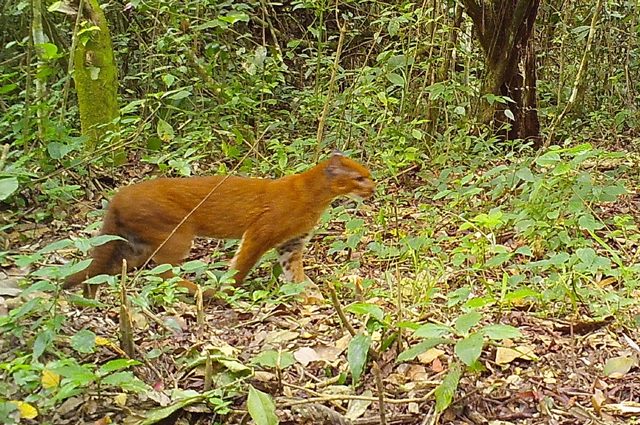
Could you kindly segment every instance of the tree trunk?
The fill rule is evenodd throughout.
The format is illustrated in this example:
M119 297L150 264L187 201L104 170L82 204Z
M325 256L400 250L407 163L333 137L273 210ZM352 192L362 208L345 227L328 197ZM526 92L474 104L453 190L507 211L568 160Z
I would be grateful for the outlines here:
M488 0L484 2L477 0L463 0L466 11L473 21L476 35L485 55L485 73L481 90L481 99L476 108L476 114L483 123L490 124L495 128L500 129L507 139L519 138L533 141L535 147L540 147L541 141L536 99L536 77L535 50L531 38L540 0ZM515 102L506 104L496 102L490 103L487 99L490 94L509 97ZM513 112L513 121L509 120L505 113L506 108ZM511 125L508 131L503 130L506 123Z
M109 133L118 129L115 121L119 116L119 111L117 99L117 70L114 61L112 44L105 16L97 0L81 0L83 19L87 21L87 26L77 34L79 38L74 54L74 79L77 92L82 132L88 139L87 148L92 151L103 141ZM85 30L92 26L96 26L100 30Z

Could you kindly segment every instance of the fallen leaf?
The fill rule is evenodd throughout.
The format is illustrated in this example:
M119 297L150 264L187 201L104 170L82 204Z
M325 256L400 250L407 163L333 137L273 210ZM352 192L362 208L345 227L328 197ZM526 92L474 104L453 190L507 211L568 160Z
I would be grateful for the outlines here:
M537 356L535 356L534 352L534 348L529 346L524 345L520 345L513 348L505 347L498 347L496 351L495 362L501 365L512 363L511 362L516 359L529 360L537 360Z
M123 393L120 393L115 396L114 395L114 400L115 404L121 407L122 407L126 406L127 400L127 394Z
M37 417L38 413L37 409L32 405L28 403L21 401L13 400L15 401L11 401L18 409L22 418L29 419L33 419Z
M348 402L347 412L343 415L352 421L364 415L371 404L371 401L365 400L357 400L353 399ZM372 397L372 390L366 390L360 395L368 397Z
M603 405L606 400L606 398L601 390L597 389L596 389L591 397L591 402L596 414L600 415L601 414L601 410Z
M633 357L629 356L620 356L618 357L610 358L605 364L603 370L604 375L616 379L620 379L624 377L637 362Z
M43 388L48 389L53 389L58 387L61 379L60 375L48 369L44 369L42 373L41 380L41 384Z
M430 348L425 352L417 356L417 358L421 363L425 364L429 364L439 357L446 353L444 351L437 348Z
M265 339L263 348L267 348L271 347L276 349L289 342L298 338L300 333L284 329L272 332L267 335Z
M306 366L310 363L314 361L322 360L318 354L313 348L307 347L302 347L293 353L294 358L300 363L304 366Z

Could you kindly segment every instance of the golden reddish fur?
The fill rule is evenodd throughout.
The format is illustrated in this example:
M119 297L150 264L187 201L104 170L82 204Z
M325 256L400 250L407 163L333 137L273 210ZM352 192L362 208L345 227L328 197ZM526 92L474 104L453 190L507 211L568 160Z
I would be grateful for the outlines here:
M119 274L124 258L129 268L141 266L165 240L180 222L215 186L219 185L210 196L177 230L152 258L157 263L178 264L188 255L193 239L198 236L226 239L241 239L240 247L229 267L237 270L235 281L241 283L254 265L268 249L276 247L287 279L298 283L305 279L302 267L302 253L306 236L316 224L321 215L335 197L352 193L364 198L372 195L375 185L368 170L360 164L336 152L329 159L302 173L274 179L217 176L184 178L158 178L122 188L111 200L100 234L119 235L126 240L111 241L95 248L91 253L93 260L87 269L69 277L63 287L68 288L81 283L86 279L99 274ZM197 285L187 281L178 283L194 294ZM90 285L88 296L95 297L95 285Z

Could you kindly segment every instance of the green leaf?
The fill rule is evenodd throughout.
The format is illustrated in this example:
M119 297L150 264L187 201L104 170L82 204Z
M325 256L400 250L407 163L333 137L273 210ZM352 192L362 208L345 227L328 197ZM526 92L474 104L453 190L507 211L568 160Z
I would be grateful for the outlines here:
M361 333L352 338L348 347L347 359L354 383L358 382L361 376L365 366L371 342L371 337L365 334Z
M87 329L81 330L71 337L71 344L72 348L81 353L89 354L95 352L95 341L96 335L91 331Z
M218 16L219 20L233 25L234 24L240 21L245 22L249 22L249 17L246 13L238 11L231 11L225 16Z
M33 344L33 350L32 354L34 360L37 360L45 351L51 344L53 340L53 332L49 329L45 329L39 332Z
M172 126L167 122L159 117L157 125L157 133L159 138L163 141L171 141L174 137L174 131Z
M11 178L6 178L0 179L0 201L6 199L11 195L17 190L19 186L18 179L14 177L9 177Z
M266 350L257 355L252 361L252 363L258 364L264 367L283 369L287 368L295 363L295 359L292 353L286 351Z
M173 100L181 100L190 96L191 96L191 92L190 92L186 90L181 90L169 96L168 97Z
M508 109L505 109L504 111L504 115L508 118L513 121L515 121L515 119L514 115L512 111Z
M103 365L98 369L98 373L103 376L116 371L128 368L128 367L141 364L139 361L130 359L116 359L108 362Z
M36 45L36 48L40 50L41 54L43 60L48 60L53 59L57 56L58 49L56 45L51 43L42 43Z
M603 228L604 224L600 221L596 221L594 217L589 212L579 218L578 223L581 229L587 230L592 232Z
M384 318L384 311L378 306L374 304L368 303L355 303L345 308L345 311L360 315L369 315L373 317L380 322L383 322Z
M449 326L437 324L427 323L417 328L414 334L416 337L425 338L438 338L450 335L454 330Z
M275 411L275 404L269 395L250 386L247 401L247 408L251 417L257 425L275 425L279 423Z
M473 333L456 343L454 349L456 356L462 360L466 365L470 366L476 362L480 356L484 343L483 335L479 333Z
M398 363L412 360L419 355L436 346L440 344L450 342L450 340L443 338L431 338L420 343L410 348L399 354L395 361Z
M129 371L123 371L121 372L117 372L107 376L102 381L102 385L117 387L123 390L140 393L150 390L148 386Z
M36 252L43 254L43 253L47 253L52 252L59 250L64 249L74 244L73 243L70 239L63 239L51 243L47 245Z
M497 340L510 339L520 338L522 335L519 329L509 325L499 324L494 324L483 327L479 332L479 333L493 340Z
M57 367L53 367L50 369L69 380L69 381L77 386L83 387L93 382L97 379L97 375L93 373L89 366L83 365L71 364Z
M554 151L550 151L537 158L536 163L540 166L544 167L547 166L553 166L557 164L561 159L560 155L556 152Z
M166 74L162 76L162 79L167 88L170 88L176 80L176 77L171 74Z
M451 403L454 395L458 387L459 381L462 374L462 369L458 363L453 363L449 371L440 385L436 388L434 393L436 400L436 408L437 412L443 412Z
M541 297L541 294L529 288L521 288L509 293L504 296L504 301L509 302L518 301L527 298L532 298L537 299Z
M536 178L528 167L523 167L516 172L516 176L520 179L527 182L535 182Z
M480 313L476 311L472 311L458 317L454 323L454 327L459 334L465 335L469 332L471 328L478 324L482 317Z
M608 359L605 364L603 370L603 374L606 376L612 376L620 378L627 374L631 369L637 362L633 357L627 356L621 356Z
M94 81L98 80L101 70L101 68L99 67L89 66L87 68L89 72L90 79Z
M400 74L394 73L388 73L386 76L389 81L393 84L397 86L403 87L405 83L404 79Z

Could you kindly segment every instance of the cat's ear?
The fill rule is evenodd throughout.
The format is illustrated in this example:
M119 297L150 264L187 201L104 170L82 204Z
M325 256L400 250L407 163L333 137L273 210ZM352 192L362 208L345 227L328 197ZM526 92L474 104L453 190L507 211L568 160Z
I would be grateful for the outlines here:
M328 161L325 171L329 176L335 176L341 173L344 167L343 166L342 159L345 158L344 154L338 150L334 150L331 156Z

